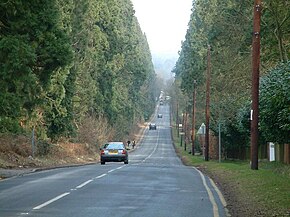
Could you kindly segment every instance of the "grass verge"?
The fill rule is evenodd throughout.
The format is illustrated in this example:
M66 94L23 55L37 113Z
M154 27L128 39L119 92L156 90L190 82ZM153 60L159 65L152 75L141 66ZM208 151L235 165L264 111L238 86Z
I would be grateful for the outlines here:
M251 170L248 161L223 161L220 163L217 161L211 160L207 162L203 160L203 156L193 156L186 151L184 151L184 146L180 147L180 140L177 136L176 130L173 128L173 138L176 151L182 160L186 165L196 167L212 178L220 188L227 202L229 210L232 216L239 217L249 216L278 217L290 217L290 166L278 163L262 162L259 163L259 170Z

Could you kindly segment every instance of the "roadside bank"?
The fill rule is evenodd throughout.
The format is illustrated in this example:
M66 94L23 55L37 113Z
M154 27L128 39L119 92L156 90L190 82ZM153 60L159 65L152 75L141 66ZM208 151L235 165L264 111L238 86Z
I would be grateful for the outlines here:
M16 152L7 148L4 151L0 152L0 180L13 177L20 176L31 173L43 170L65 167L79 166L99 163L99 147L95 146L89 146L88 144L74 143L70 143L66 142L64 143L54 144L51 151L47 155L43 156L37 156L34 158L27 154L28 150L23 150L22 153ZM134 132L131 133L129 137L135 139L136 143L136 148L138 148L143 137L148 123L139 124ZM23 145L23 149L29 149L28 145Z
M251 170L248 161L223 161L220 163L214 160L204 161L203 156L192 156L188 151L184 151L184 146L181 147L180 138L178 138L176 129L172 127L172 136L176 152L186 166L193 166L200 170L214 180L216 184L222 192L227 203L227 207L232 217L290 217L290 167L281 163L259 162L259 170Z

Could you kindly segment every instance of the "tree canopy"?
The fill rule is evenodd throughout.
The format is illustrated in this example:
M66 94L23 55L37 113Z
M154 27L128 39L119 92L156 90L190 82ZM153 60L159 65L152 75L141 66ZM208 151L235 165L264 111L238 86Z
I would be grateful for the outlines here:
M193 91L193 80L197 80L198 89L197 104L197 111L204 111L205 99L205 74L207 67L207 48L210 44L211 60L211 116L210 127L212 131L217 131L217 123L222 122L222 131L226 150L236 150L249 145L249 121L251 89L251 52L253 16L253 1L219 0L210 1L206 0L197 0L193 2L192 12L186 36L181 49L179 58L173 71L176 76L176 80L186 97L190 99ZM261 31L261 77L266 76L262 81L260 89L261 133L272 132L268 137L271 141L283 143L289 142L289 137L284 134L290 130L289 125L284 123L289 121L290 112L287 106L287 97L285 93L290 91L288 84L289 67L277 66L281 62L287 62L290 54L290 44L289 40L290 32L288 27L290 23L289 1L275 1L265 0L263 3ZM276 113L280 105L282 109L279 113L279 119L268 119L268 115ZM200 115L201 112L197 114L196 129L204 120L204 115ZM275 99L276 105L269 106L268 99ZM268 92L264 89L268 86L268 81L273 90ZM275 94L279 92L279 97Z
M0 73L1 77L0 84L0 132L13 133L29 131L36 127L39 137L57 140L62 137L78 137L78 130L89 118L98 120L102 120L115 130L115 138L121 138L127 134L133 126L154 110L156 92L152 87L156 78L146 37L143 33L135 16L133 6L130 0L101 0L97 1L83 0L78 1L68 0L44 0L32 1L13 0L0 2L0 60L1 66Z

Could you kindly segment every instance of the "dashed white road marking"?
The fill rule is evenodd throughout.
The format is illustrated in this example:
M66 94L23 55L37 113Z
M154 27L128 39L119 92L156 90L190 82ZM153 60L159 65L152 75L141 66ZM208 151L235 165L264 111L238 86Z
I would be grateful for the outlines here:
M95 178L95 179L99 179L107 175L106 173L101 175L100 175L96 177Z
M116 168L116 170L122 169L124 166L119 166L121 167Z
M89 180L83 183L76 187L78 189L83 187L93 181L92 179L90 180Z
M33 210L38 210L56 201L70 194L71 193L68 192L64 193L46 202L40 205L33 208Z
M81 188L94 181L94 179L99 179L105 176L109 173L114 172L112 171L118 170L124 167L125 166L121 166L119 167L111 170L106 173L102 174L98 176L93 179L91 179L79 185L75 188L70 189L71 193L73 191L75 191ZM33 208L33 210L38 210L58 200L70 194L70 192L65 192L67 193L64 193L48 201ZM21 213L21 215L27 215L30 213Z
M156 151L159 144L159 130L158 133L156 144L153 151L150 153L151 154L147 156L142 162L144 162L153 155L155 151Z
M106 173L110 173L115 171L117 169L113 169L111 170L110 170Z

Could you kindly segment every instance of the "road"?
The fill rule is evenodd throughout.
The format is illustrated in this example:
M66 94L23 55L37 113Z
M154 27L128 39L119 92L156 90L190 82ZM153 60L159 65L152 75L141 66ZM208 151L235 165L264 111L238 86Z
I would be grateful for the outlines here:
M157 130L145 130L143 139L136 150L130 153L128 165L113 162L103 165L97 164L78 167L62 168L43 171L5 180L0 182L0 217L18 217L22 216L43 217L101 217L105 216L112 217L183 217L222 217L226 216L223 204L216 188L210 180L195 168L184 166L175 153L171 138L170 128L169 105L164 105L157 108L157 113L163 113L163 118L154 118L157 125Z

